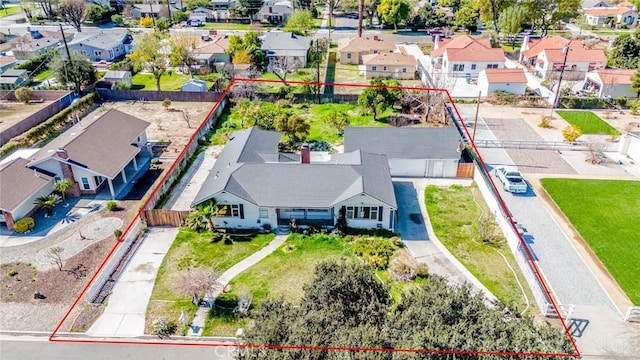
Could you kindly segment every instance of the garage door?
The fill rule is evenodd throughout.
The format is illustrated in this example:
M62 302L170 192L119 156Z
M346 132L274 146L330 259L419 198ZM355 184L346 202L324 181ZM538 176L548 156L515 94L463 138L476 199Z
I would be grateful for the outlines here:
M427 166L427 160L423 159L392 159L390 162L390 167L391 175L401 177L425 177Z

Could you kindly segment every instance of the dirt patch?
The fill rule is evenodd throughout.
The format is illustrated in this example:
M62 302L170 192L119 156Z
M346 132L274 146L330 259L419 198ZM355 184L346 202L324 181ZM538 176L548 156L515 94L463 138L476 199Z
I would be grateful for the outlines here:
M53 102L54 101L45 101L41 103L33 103L25 104L20 102L8 101L4 101L0 103L0 132L23 120L28 116L40 110Z
M99 115L107 109L116 109L151 123L146 132L148 140L161 141L170 141L171 143L161 156L168 157L176 157L208 113L215 104L211 102L173 102L167 110L162 106L162 102L143 101L123 101L119 102L105 102L103 106L85 116L89 118ZM186 110L191 118L188 125L184 118L183 113Z

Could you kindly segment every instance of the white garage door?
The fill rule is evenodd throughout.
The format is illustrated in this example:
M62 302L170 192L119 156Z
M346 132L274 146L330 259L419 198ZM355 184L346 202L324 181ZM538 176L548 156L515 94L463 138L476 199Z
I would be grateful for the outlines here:
M423 159L391 159L390 162L390 170L392 176L405 177L425 177L427 166L427 160Z

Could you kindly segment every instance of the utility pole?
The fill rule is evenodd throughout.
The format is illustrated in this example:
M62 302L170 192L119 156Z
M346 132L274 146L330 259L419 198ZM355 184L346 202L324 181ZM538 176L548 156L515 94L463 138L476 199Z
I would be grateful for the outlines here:
M316 39L316 48L317 78L316 91L317 99L317 103L321 105L321 96L320 91L321 87L320 82L320 67L321 59L319 43L319 39Z
M566 65L568 54L570 49L571 41L570 39L569 42L563 49L564 57L563 64L561 70L557 87L554 100L552 104L551 117L553 117L553 112L557 105L561 88L561 84L563 77L564 72Z
M363 22L364 4L364 0L360 0L359 2L359 6L358 10L359 14L358 17L359 20L358 25L358 37L360 38L362 37L363 27Z
M477 102L476 110L474 119L474 123L473 128L471 142L473 143L475 142L475 138L477 126L478 117L479 113L479 109L481 97L481 92L479 92Z
M59 24L60 29L62 37L65 47L68 58L68 59L70 66L72 62L69 49L68 46L65 34L64 35L64 31L62 27L62 24Z

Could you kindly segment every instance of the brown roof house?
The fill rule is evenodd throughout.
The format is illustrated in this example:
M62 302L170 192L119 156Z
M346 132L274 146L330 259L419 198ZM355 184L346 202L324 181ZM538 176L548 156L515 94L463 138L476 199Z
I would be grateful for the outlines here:
M445 78L454 77L466 77L477 78L481 70L488 69L503 68L505 63L505 58L504 51L500 48L492 48L489 39L479 38L475 38L467 35L463 35L450 39L441 40L437 38L434 44L434 49L430 54L435 69L440 71Z
M572 41L558 36L549 36L539 40L530 42L526 36L523 41L523 45L520 52L520 61L528 65L533 67L534 74L545 79L550 78L557 78L563 66L565 67L564 78L570 80L575 80L584 78L586 72L591 71L605 67L607 60L604 50L587 47L584 42L577 40ZM565 48L568 49L565 64Z
M28 167L29 160L22 158L16 158L0 166L0 201L0 222L4 222L9 230L13 230L15 221L32 214L35 210L35 200L39 197L49 195L53 190L54 177L51 173L37 169L32 169Z
M639 95L632 91L630 85L636 70L630 69L600 69L586 73L584 82L582 86L582 90L592 93L601 98L606 97L619 98L621 97L634 98Z
M195 60L199 65L213 68L216 66L223 65L230 62L229 56L226 52L229 42L229 36L207 35L203 35L200 41L196 43L196 45L193 51Z
M63 43L62 34L58 31L36 30L32 30L28 27L27 29L28 33L11 40L13 55L17 60L28 60L48 51L55 49ZM65 36L68 41L74 38L72 34L65 33Z
M477 83L483 97L498 91L506 92L517 95L524 95L526 90L527 79L523 68L516 68L512 69L508 68L501 68L497 69L485 69L480 72Z
M150 165L151 153L148 148L146 129L150 123L115 109L111 109L98 118L82 120L34 154L27 166L50 173L57 179L68 178L74 181L76 187L69 193L76 196L83 194L98 194L104 187L108 187L111 198L117 199L125 196L139 177L143 175Z
M415 79L416 75L416 60L414 56L397 53L381 53L377 54L370 54L362 56L362 59L364 67L364 74L366 79L378 78L379 77L385 78L406 79Z
M396 46L393 41L380 39L377 35L372 38L367 37L343 38L338 41L338 46L337 50L339 58L339 62L342 64L361 64L363 55L383 53L390 53L396 51Z

